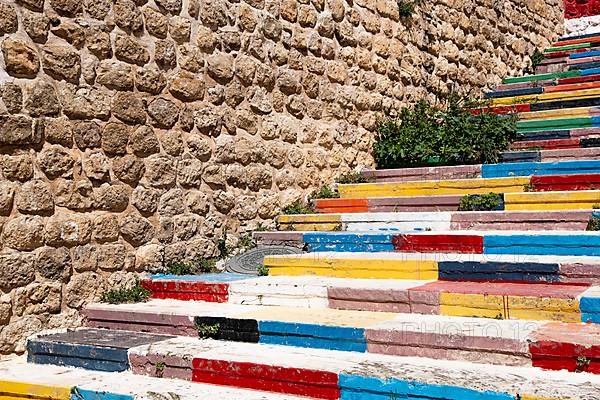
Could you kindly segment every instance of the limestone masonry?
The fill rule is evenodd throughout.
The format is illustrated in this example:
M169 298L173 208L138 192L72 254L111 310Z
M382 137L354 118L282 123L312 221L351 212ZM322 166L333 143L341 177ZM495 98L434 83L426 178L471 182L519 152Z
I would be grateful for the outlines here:
M446 91L454 85L479 90L523 69L535 48L545 48L563 32L563 12L559 0L442 0L425 2L412 18L400 18L397 0L148 0L0 0L0 312L0 353L24 352L22 338L42 329L79 324L76 310L110 286L133 279L135 272L157 271L164 263L217 254L215 242L226 227L232 234L250 231L260 222L268 226L284 205L322 183L356 167L374 165L370 153L377 117L431 91Z

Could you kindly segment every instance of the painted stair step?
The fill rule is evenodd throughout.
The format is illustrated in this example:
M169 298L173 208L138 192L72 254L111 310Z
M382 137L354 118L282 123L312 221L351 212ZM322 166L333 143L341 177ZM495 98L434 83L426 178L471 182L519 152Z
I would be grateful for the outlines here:
M594 41L598 40L596 38L599 34L596 32L592 33L590 33L578 35L570 36L565 36L559 39L558 40L554 45L559 45L563 43L571 43L569 44L577 43L581 41L584 39L594 38L595 39L590 39L590 41Z
M479 235L458 234L454 235L446 235L442 234L430 235L419 235L403 234L393 237L392 240L394 249L405 252L440 252L463 253L483 254L483 236Z
M599 81L600 79L600 75L586 75L588 76L583 76L568 78L562 78L557 80L559 81L556 81L558 85L569 84L573 84Z
M591 61L581 63L571 64L567 68L572 71L575 70L581 70L594 69L600 67L600 62L599 62L595 60L589 60Z
M548 369L573 371L600 374L600 324L574 324L551 323L532 334L532 342L529 347L534 366Z
M514 400L516 394L525 398L532 392L550 398L570 397L582 399L594 394L599 388L594 376L558 371L549 371L520 367L498 366L491 369L477 364L440 360L433 363L426 359L404 358L400 361L394 356L342 352L330 350L300 349L283 346L198 340L183 337L163 342L152 347L144 346L134 349L131 355L133 362L143 367L163 360L183 365L192 372L192 380L239 387L246 387L274 392L298 394L327 399L370 398L384 398L399 397L408 399L429 398L440 400L459 400L469 398L504 400Z
M595 125L600 123L600 118L592 117L580 117L578 118L562 118L543 120L533 120L517 121L516 125L518 132L526 132L544 130L573 129L594 127Z
M538 150L577 148L581 147L581 138L569 138L565 139L539 140L521 141L513 142L510 147L512 149L530 149L534 148ZM538 162L540 160L531 160L534 162ZM540 156L538 152L538 157Z
M596 62L600 60L600 56L592 54L596 52L588 52L586 56L584 57L578 57L574 58L570 57L567 59L566 64L570 66L592 62ZM584 54L582 53L576 53L579 54ZM589 54L592 53L591 55Z
M596 147L597 148L587 148L571 149L543 150L540 152L541 156L541 161L545 162L562 161L582 159L600 159L600 148Z
M508 151L500 153L499 160L501 163L520 162L541 162L541 151L527 151Z
M69 400L129 400L172 399L174 395L180 400L217 399L264 400L299 400L303 398L229 387L211 385L175 379L164 379L132 374L131 372L111 373L50 365L27 364L24 359L11 357L0 362L0 392L3 399L9 400L24 399Z
M553 47L548 48L544 50L544 53L551 53L556 51L560 51L571 50L589 47L591 46L591 42L579 42L575 43L575 41L571 42L567 42L567 43L571 43L573 44L569 44L561 43L559 46Z
M469 282L437 281L413 288L409 290L410 295L416 298L427 298L430 303L439 304L439 315L507 319L548 320L576 323L582 321L582 315L580 311L579 299L588 288L579 285L514 283L504 282Z
M362 253L325 252L300 255L296 257L270 256L263 261L271 276L322 276L346 278L376 279L433 280L439 279L444 280L556 282L590 285L600 283L600 259L592 257L550 256L531 256L499 255L492 258L478 254L441 254L437 253L423 254L383 253L378 254ZM263 280L268 283L270 277ZM329 282L333 285L339 282Z
M533 75L529 75L520 77L516 77L504 78L502 82L506 84L526 82L544 80L552 79L565 78L579 76L579 71L567 71L565 72L561 72L545 74Z
M585 117L593 116L599 114L600 107L577 107L575 108L569 108L557 109L519 113L518 118L520 121L535 120L544 120L562 118Z
M365 213L346 213L281 216L277 219L279 230L286 231L332 231L336 230L349 231L381 231L396 232L415 230L452 230L459 229L500 230L516 229L529 230L543 229L552 230L585 230L591 215L590 211L516 212L494 211L477 212L473 211L460 212L425 212ZM552 186L543 186L563 182L559 180L537 179L541 187L553 191ZM585 177L579 175L576 180L586 182Z
M300 347L406 356L412 356L507 365L531 365L528 343L532 334L545 330L547 322L529 321L498 321L491 328L489 322L479 318L453 317L328 309L320 310L283 307L249 307L245 306L229 307L198 303L192 304L181 302L164 303L159 300L138 305L125 305L110 308L104 305L89 305L87 312L92 322L103 325L109 329L118 329L120 323L132 319L142 319L144 315L152 322L162 315L169 316L173 313L187 317L188 321L195 321L197 327L200 321L220 321L216 333L210 335L211 339L255 343L273 344ZM252 329L256 336L227 338L221 337L224 324L245 330ZM100 320L93 320L98 311L102 312ZM600 337L588 342L600 344ZM155 329L151 326L145 330ZM213 317L216 313L221 317Z
M539 210L563 210L592 209L596 204L600 204L600 191L594 190L580 190L576 191L531 192L513 193L505 193L504 198L505 210L509 211L530 210L528 211Z
M585 148L596 147L600 147L600 138L598 137L583 137L585 138L581 138L581 147Z
M304 232L298 236L298 240L303 240L309 252L389 252L394 251L427 253L425 252L495 254L550 255L579 256L600 256L600 233L593 231L518 231L514 230L462 231L427 231L403 233L361 232ZM271 237L278 237L274 233Z
M105 331L90 329L85 331L77 330L51 334L43 334L28 340L27 347L29 362L40 364L49 364L78 367L88 369L110 372L120 372L128 369L127 352L130 348L148 343L152 343L170 338L170 336L116 331Z
M558 101L566 102L567 101L589 99L596 99L600 94L600 89L587 89L549 93L545 93L537 95L525 95L512 97L508 97L492 99L491 104L493 106L503 106L512 105L516 103L534 103L530 105L531 111L538 111L544 109L544 106L539 106L533 107L533 104L538 104L540 103L551 102L555 103L549 107L555 108ZM600 68L593 68L584 70L568 71L573 73L578 72L581 76L600 74ZM581 103L574 103L581 107ZM565 107L564 102L562 107Z
M427 167L407 168L372 170L365 170L361 172L367 179L379 182L400 182L422 180L443 179L476 178L481 177L481 165L461 165L457 166Z
M152 292L152 298L167 299L192 300L214 302L227 302L228 298L228 282L236 280L247 279L248 275L234 274L205 274L195 277L189 277L185 279L174 275L156 275L151 277L151 279L145 279L141 281L141 285Z
M315 200L315 207L317 212L324 213L359 212L408 212L412 211L416 212L431 211L456 211L458 209L462 195L438 195L436 196L409 196L387 197L364 199L345 199ZM354 205L358 203L363 205L359 207Z
M532 88L510 89L512 90L497 91L484 93L485 98L494 98L509 97L522 95L539 94L545 93L543 87L530 87Z
M550 80L545 80L529 82L514 83L508 84L500 84L495 87L496 91L502 91L519 89L539 87L544 87L558 84L557 81L553 79L548 79ZM557 59L561 61L566 62L567 57L563 57Z
M509 177L519 177L537 175L563 175L595 173L600 171L600 161L596 160L578 160L574 161L554 162L529 162L515 163L493 164L486 164L482 166L482 178L494 178L499 179ZM513 190L508 192L517 192Z
M423 196L444 195L486 194L490 192L502 193L521 192L524 186L529 183L529 177L511 175L508 171L516 171L525 175L533 174L535 169L544 170L544 166L536 165L540 163L520 163L518 167L506 167L514 164L506 164L486 165L482 166L482 173L486 179L481 178L467 179L420 181L416 182L348 184L338 186L338 190L342 199L351 198L361 198ZM577 167L589 166L593 164L574 164L569 166L573 171Z
M547 93L547 99L543 99L533 96L517 97L519 103L513 104L497 104L485 109L489 112L500 114L505 114L551 110L575 108L580 107L588 107L600 105L600 99L594 95L594 90L584 89L585 90L570 91L583 95L579 97L577 95L573 98L561 98L560 93ZM596 81L600 71L596 74L590 74L576 78L572 78L568 81L565 78L564 82L574 81L577 79L581 81L585 79ZM472 111L477 115L477 110ZM571 92L564 92L568 94Z
M600 174L574 174L572 175L560 175L538 176L532 176L531 183L534 191L568 191L591 190L595 190L600 189Z

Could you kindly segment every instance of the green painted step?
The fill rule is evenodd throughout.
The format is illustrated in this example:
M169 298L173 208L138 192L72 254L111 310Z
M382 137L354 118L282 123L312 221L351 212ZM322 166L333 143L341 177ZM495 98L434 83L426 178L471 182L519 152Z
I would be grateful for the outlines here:
M591 43L578 43L580 44L575 44L563 46L551 47L544 50L544 53L548 53L560 51L564 51L578 49L584 48L591 47Z
M528 132L541 130L572 129L589 127L593 126L593 121L592 117L580 117L578 118L564 118L558 119L536 120L532 120L518 121L516 124L518 132Z
M580 76L580 70L574 70L572 71L567 71L550 73L535 75L530 75L519 77L511 77L503 79L503 83L509 84L510 83L518 83L554 79L575 77Z

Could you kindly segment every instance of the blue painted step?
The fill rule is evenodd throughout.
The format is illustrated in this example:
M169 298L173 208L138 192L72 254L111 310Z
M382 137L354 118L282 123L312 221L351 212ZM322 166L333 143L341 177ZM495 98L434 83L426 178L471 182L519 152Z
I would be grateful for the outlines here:
M173 338L171 336L123 331L92 329L82 329L73 331L40 336L28 341L27 345L28 357L29 362L40 364L48 364L70 366L99 371L112 372L119 372L127 370L129 365L127 352L129 348Z
M429 400L516 400L512 394L489 391L479 391L472 389L447 385L430 384L419 382L410 381L393 378L380 378L346 374L340 374L339 379L339 385L341 389L341 400L387 400L394 399Z
M600 256L600 234L575 234L571 235L539 234L484 235L484 254L504 254L527 255L553 255L576 256Z
M306 232L303 237L308 246L309 251L313 252L322 251L333 251L364 252L393 251L392 239L394 235L390 234L370 233L356 233L334 232Z
M293 323L274 321L259 321L260 343L267 344L284 345L309 348L315 348L333 350L359 352L366 352L367 348L365 332L363 328L359 328L336 326L331 326L301 323Z
M600 160L575 160L573 161L547 162L524 162L516 163L484 164L482 167L482 178L494 178L518 176L545 175L562 175L583 174L600 173Z

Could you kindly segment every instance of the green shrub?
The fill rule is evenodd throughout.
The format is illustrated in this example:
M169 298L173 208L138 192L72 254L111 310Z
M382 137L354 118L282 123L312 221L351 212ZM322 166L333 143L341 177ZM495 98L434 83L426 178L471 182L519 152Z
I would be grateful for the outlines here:
M196 270L192 264L181 262L176 262L170 263L165 267L165 273L172 275L191 275L196 273Z
M405 18L411 17L414 14L416 6L420 4L422 0L398 0L397 5L398 3L399 13L400 17Z
M448 98L433 105L423 100L412 106L402 108L397 118L385 118L379 122L374 147L374 157L379 168L415 167L433 165L445 165L494 163L498 161L500 152L505 151L516 135L516 125L514 116L500 116L485 111L475 117L469 110L475 103L455 94L450 94Z
M338 192L334 190L329 186L328 185L324 185L318 190L313 191L309 196L309 200L320 199L324 199L339 198L340 196Z
M219 323L213 324L209 324L199 323L201 324L196 324L196 328L198 332L199 337L202 338L215 338L218 334L220 329L220 325Z
M282 212L286 215L311 214L315 212L315 211L312 205L306 203L301 200L297 200L283 208Z
M267 276L269 275L269 271L268 267L267 267L263 265L259 266L257 270L258 276Z
M357 172L350 172L340 175L336 180L336 182L340 184L352 184L367 183L368 181L367 177L362 174L363 173Z
M544 58L544 54L540 50L536 48L533 54L529 56L531 62L531 66L526 69L525 72L527 74L534 74L535 72L536 67L540 65Z
M586 230L589 231L600 231L600 218L593 216L589 218L588 224Z
M219 271L216 267L216 265L217 259L213 258L201 258L196 260L196 271L202 273L212 273L219 272Z
M501 204L502 200L502 195L495 193L488 193L490 194L477 195L479 194L471 195L466 195L462 197L460 203L459 207L459 211L490 211L494 210Z
M140 282L136 281L135 285L129 288L126 287L114 288L102 294L101 302L113 304L132 303L146 302L150 296L150 291L141 286Z

